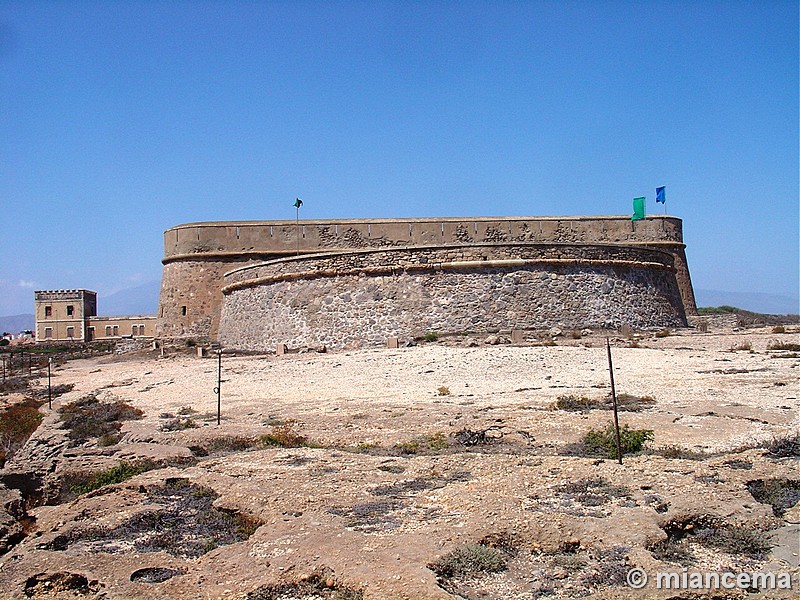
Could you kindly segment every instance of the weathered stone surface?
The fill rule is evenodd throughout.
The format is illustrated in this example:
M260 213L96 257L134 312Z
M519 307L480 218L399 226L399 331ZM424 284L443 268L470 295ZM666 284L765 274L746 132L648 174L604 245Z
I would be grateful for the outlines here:
M0 484L0 555L4 554L24 537L24 533L20 520L24 515L24 511L21 494L16 490L10 490Z
M291 348L323 345L335 349L385 345L387 337L415 338L431 331L450 333L552 328L553 332L591 327L614 328L626 324L639 329L685 326L686 320L670 254L654 250L624 247L528 245L508 245L351 252L265 263L227 275L219 340L228 348L264 351L284 342Z

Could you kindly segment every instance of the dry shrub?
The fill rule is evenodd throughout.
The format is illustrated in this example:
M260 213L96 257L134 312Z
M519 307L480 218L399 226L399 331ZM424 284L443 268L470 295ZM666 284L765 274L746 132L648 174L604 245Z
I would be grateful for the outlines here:
M800 344L796 343L785 342L777 340L770 340L767 346L767 350L777 350L790 351L795 352L800 351Z
M707 458L706 454L688 449L675 445L670 445L657 448L651 451L652 454L659 455L665 458L671 459L692 460L703 460Z
M250 592L245 596L245 600L281 600L291 598L311 598L323 600L362 600L364 596L363 590L338 581L334 577L333 570L324 568L306 578L302 578L295 582L277 583L264 585Z
M294 429L297 423L295 420L288 420L279 425L273 425L271 433L263 435L259 438L258 442L264 447L277 446L287 448L302 447L306 447L310 445L308 438L302 435Z
M27 399L23 402L8 407L0 413L0 468L4 465L7 459L11 457L18 449L22 447L39 425L43 417L38 409L41 403L32 399Z
M783 478L774 478L772 479L758 479L747 482L747 488L750 493L757 502L771 506L776 517L782 517L786 511L796 505L800 500L800 480L794 480Z
M479 544L469 544L458 547L427 566L439 577L445 579L473 576L486 573L495 573L507 570L507 562L503 553L496 548Z
M68 437L76 443L80 443L92 438L100 438L104 436L117 434L121 428L121 421L141 418L144 412L120 400L116 400L112 402L100 402L95 395L87 395L74 402L62 406L59 410L61 415L62 427L69 430Z
M552 408L558 410L563 410L580 412L584 412L595 409L600 410L613 410L613 400L610 394L603 398L590 398L585 396L571 395L563 395L558 397ZM619 411L638 412L645 408L651 408L656 402L652 396L638 396L625 393L617 394L617 406Z
M795 458L800 457L800 432L797 432L773 438L766 446L766 454L773 458Z

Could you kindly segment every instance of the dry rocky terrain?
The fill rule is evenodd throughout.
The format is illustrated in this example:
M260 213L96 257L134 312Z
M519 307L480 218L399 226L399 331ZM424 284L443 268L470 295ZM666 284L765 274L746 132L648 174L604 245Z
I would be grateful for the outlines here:
M693 598L798 597L800 467L797 456L798 417L798 332L775 333L769 328L707 331L684 330L662 337L612 338L617 393L626 401L619 420L631 430L653 430L642 451L625 456L622 465L580 443L589 430L603 430L613 417L604 399L610 392L604 336L594 334L559 335L551 346L532 338L519 345L488 343L483 338L453 337L405 348L222 357L221 424L217 426L217 359L176 350L69 361L56 368L53 384L74 384L73 390L58 397L29 441L0 469L0 550L0 598L217 598L258 600L272 598ZM632 566L655 572L758 571L793 574L793 591L722 590L706 596L681 590L631 589L624 578ZM15 403L21 395L5 394L2 402Z

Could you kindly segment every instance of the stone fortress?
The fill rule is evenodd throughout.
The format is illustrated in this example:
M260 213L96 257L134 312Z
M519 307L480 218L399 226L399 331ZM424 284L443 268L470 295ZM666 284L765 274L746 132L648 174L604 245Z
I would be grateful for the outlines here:
M483 332L514 329L575 328L615 328L624 325L642 329L685 326L696 309L683 241L681 219L669 216L651 216L636 222L625 216L588 217L503 217L282 221L203 222L179 225L166 231L163 275L156 326L157 338L203 338L219 341L225 348L271 352L280 343L291 347L324 346L335 349L382 345L390 338L410 339L434 331L440 333Z

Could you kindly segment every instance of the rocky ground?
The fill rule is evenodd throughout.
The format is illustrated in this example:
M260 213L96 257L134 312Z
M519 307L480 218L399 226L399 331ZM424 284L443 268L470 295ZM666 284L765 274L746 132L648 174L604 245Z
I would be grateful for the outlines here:
M580 444L587 431L604 429L613 415L602 400L611 392L603 335L559 335L552 346L532 337L519 345L485 343L484 338L450 338L406 348L259 356L222 356L221 424L217 426L217 360L174 351L70 361L56 369L53 384L74 384L73 390L58 397L31 439L0 469L0 540L1 598L412 598L693 598L697 592L628 587L625 576L633 566L655 572L757 571L794 574L793 591L720 590L707 598L797 597L800 481L797 444L799 334L760 330L712 331L685 330L664 337L612 338L617 393L628 394L621 424L654 432L642 451L624 457L623 465ZM21 395L4 394L4 403L20 401Z

